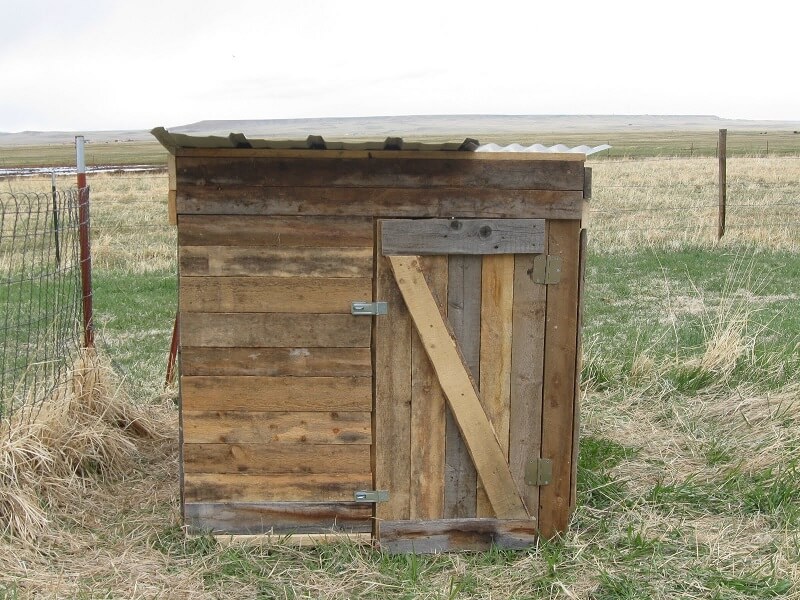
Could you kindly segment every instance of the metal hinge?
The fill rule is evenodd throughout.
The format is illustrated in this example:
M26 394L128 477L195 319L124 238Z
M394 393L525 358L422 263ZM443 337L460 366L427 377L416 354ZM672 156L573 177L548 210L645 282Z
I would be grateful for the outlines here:
M525 472L525 484L532 486L540 486L549 484L552 480L552 459L539 458L530 460L526 465Z
M380 301L376 302L358 301L351 302L351 315L384 315L388 314L388 303Z
M386 490L362 490L354 492L354 496L355 502L370 503L385 502L389 500L389 492Z
M560 282L562 266L562 256L540 254L535 256L531 276L534 282L540 284L555 284Z

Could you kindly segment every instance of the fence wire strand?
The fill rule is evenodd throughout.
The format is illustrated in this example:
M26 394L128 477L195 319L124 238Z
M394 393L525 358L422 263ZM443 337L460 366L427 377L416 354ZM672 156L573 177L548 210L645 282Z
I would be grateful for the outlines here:
M80 344L81 291L78 246L78 194L76 188L45 193L18 193L0 192L0 302L5 310L0 322L2 335L0 349L0 419L6 419L24 406L37 407L62 379Z

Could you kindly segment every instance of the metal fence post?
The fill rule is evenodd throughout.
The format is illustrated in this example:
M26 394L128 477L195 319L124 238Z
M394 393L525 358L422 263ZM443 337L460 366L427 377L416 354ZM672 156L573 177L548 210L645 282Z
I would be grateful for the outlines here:
M727 129L720 129L719 132L718 154L719 158L719 195L718 218L717 239L721 239L725 232L726 220L727 181L726 180L726 147Z
M76 136L77 168L77 179L79 198L79 228L80 258L83 316L84 344L85 348L94 348L92 293L91 255L90 244L90 219L89 190L86 179L84 136Z

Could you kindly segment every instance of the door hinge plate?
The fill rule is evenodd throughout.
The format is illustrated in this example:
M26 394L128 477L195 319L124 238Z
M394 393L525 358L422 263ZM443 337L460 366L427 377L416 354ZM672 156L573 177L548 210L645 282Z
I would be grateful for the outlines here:
M552 480L552 459L537 458L529 460L526 465L525 474L525 484L532 486L540 486L550 484Z
M354 492L354 502L367 503L385 502L389 500L389 494L388 490L361 490Z
M370 316L379 315L384 315L388 314L388 303L381 301L376 302L358 301L351 302L351 315L366 315Z
M562 256L540 254L534 257L533 269L531 275L534 283L541 284L554 284L559 283L561 279L562 261Z

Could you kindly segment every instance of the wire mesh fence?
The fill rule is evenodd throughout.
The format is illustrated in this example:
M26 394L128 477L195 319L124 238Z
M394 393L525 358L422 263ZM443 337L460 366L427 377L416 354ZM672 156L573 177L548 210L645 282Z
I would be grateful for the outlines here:
M81 291L78 234L78 189L55 190L48 193L26 192L0 192L0 302L4 308L0 323L2 334L0 346L0 419L6 419L24 406L33 407L39 405L65 374L80 345Z

